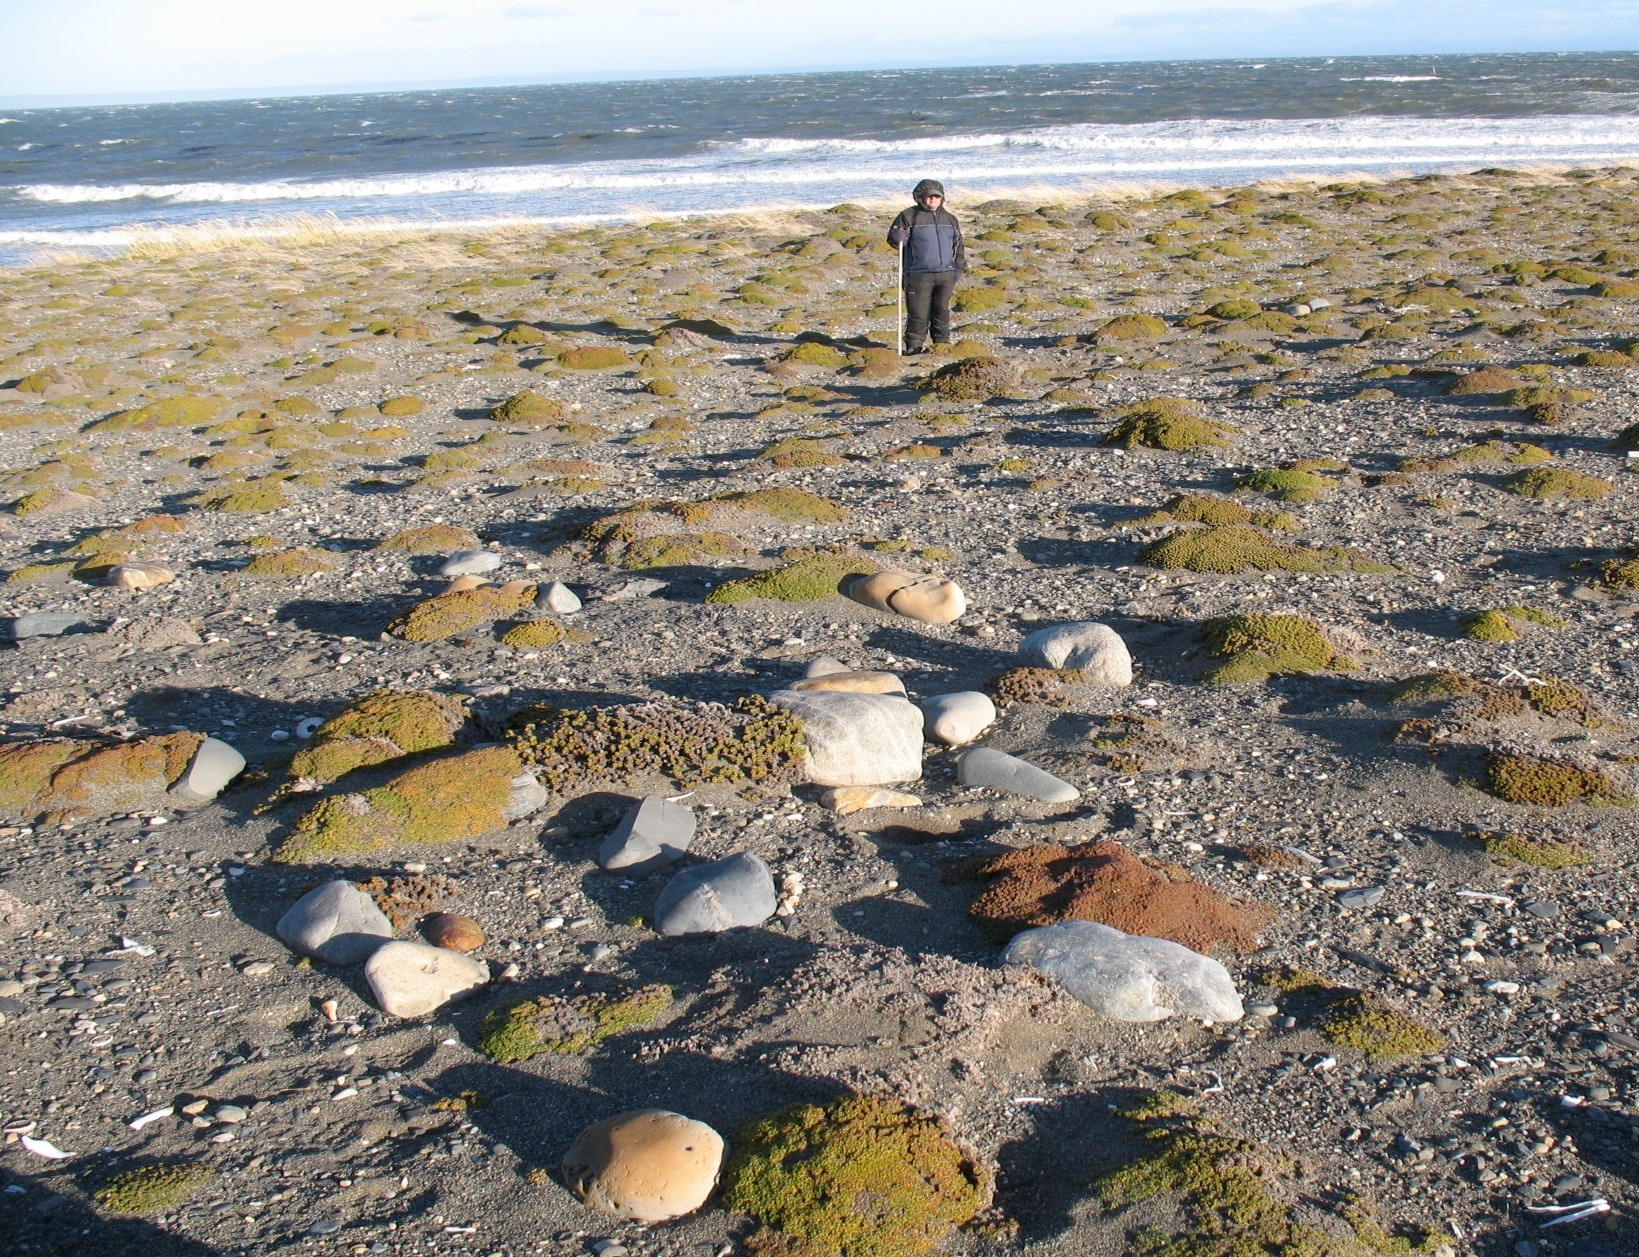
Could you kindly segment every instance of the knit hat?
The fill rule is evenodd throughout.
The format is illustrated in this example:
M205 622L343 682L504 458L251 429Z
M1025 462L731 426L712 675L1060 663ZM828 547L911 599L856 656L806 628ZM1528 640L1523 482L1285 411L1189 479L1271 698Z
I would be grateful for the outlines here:
M932 179L922 179L913 190L913 198L920 199L927 196L944 196L944 189L941 183Z

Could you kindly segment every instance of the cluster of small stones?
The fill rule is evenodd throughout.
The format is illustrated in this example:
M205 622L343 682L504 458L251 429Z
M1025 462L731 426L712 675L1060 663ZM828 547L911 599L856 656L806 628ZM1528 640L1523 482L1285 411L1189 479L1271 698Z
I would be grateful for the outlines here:
M59 263L0 273L4 749L14 754L0 845L0 1113L15 1190L0 1195L8 1239L22 1254L178 1243L240 1254L290 1250L713 1253L749 1234L764 1251L868 1257L955 1244L1173 1253L1353 1251L1623 1252L1639 1145L1639 1024L1631 1010L1639 744L1639 554L1632 531L1639 369L1639 175L1615 170L1176 192L1106 203L959 202L974 268L959 290L956 344L906 362L891 351L893 261L881 213L852 205L732 225L684 221ZM1111 1022L999 954L963 861L1109 841L1169 886L1269 912L1218 956L1246 1002L1243 1018ZM800 721L768 696L827 694L888 704L958 696L982 716L961 744L920 747L919 780L806 784ZM339 882L369 920L367 957L336 961L286 947L275 926L312 889ZM1020 656L1018 643L1048 624L1106 622L1132 649L1132 686ZM600 868L599 848L639 797L693 809L686 851ZM181 752L129 782L119 769L211 734L249 764L214 804L175 795ZM892 1198L876 1241L799 1167L832 1160ZM503 1059L482 1042L547 1009L550 1047ZM1200 1238L1171 1242L1141 1228L1161 1194ZM59 738L107 769L92 788L51 758ZM1065 925L1054 896L1083 906L1070 868L1029 920ZM1614 1207L1548 1230L1552 1209L1594 1199Z

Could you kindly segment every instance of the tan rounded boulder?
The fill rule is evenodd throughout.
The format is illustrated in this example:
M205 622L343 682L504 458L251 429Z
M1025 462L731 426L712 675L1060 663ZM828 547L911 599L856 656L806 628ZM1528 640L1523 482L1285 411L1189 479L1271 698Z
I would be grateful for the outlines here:
M792 682L787 688L797 691L843 692L904 695L906 691L903 681L897 674L884 671L848 671L826 673Z
M458 913L436 912L424 919L421 925L423 934L432 946L463 953L472 952L483 946L486 940L482 927L470 917Z
M717 1132L705 1124L666 1110L646 1109L626 1112L586 1128L576 1139L563 1159L564 1183L590 1206L623 1218L644 1222L660 1222L682 1216L702 1207L717 1184L724 1153L724 1141Z
M964 592L955 582L931 575L896 572L884 572L855 579L846 591L848 597L865 605L931 624L945 624L960 618L967 608Z
M463 592L479 588L491 584L488 580L475 574L463 574L456 577L450 581L444 591L446 593Z
M128 563L118 565L110 569L105 578L106 584L112 587L129 590L142 590L156 587L174 580L174 572L157 564L143 563Z

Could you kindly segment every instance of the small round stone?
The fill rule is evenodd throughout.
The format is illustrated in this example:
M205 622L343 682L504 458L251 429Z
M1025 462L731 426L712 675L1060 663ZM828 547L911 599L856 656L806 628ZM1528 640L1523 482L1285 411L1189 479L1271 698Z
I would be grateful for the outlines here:
M626 1112L584 1129L563 1158L564 1181L589 1205L621 1217L643 1222L663 1221L689 1214L704 1204L717 1183L724 1151L723 1138L708 1125L669 1111L649 1109Z
M486 937L481 926L471 918L461 914L440 912L429 915L422 923L422 931L427 940L435 946L463 953L476 950L485 943Z

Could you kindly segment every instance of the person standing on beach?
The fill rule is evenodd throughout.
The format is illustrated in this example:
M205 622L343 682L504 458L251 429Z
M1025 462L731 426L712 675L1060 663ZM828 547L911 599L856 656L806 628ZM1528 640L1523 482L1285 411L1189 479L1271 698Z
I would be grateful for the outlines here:
M900 252L905 310L903 343L906 354L921 353L926 349L931 325L932 343L950 343L950 301L959 275L967 271L964 244L957 218L944 207L944 189L940 182L925 178L912 190L916 205L900 213L889 228L888 243Z

